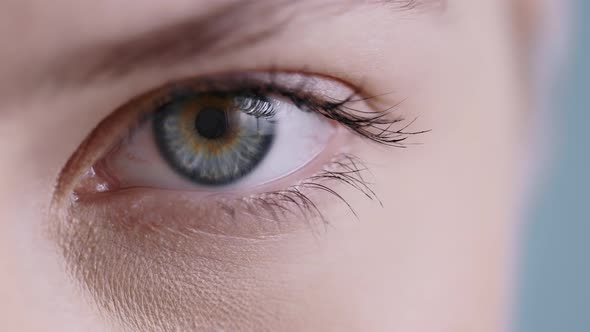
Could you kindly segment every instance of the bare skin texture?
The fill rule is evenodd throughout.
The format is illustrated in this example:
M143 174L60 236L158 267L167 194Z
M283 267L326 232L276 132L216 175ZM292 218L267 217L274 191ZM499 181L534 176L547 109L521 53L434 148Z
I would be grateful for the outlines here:
M499 0L397 1L261 1L149 0L138 1L0 0L0 297L0 331L402 331L495 332L504 330L509 319L514 231L518 223L518 209L528 121L525 34L535 29L517 18L535 11L530 2ZM385 129L408 139L393 146L362 137L339 122L319 117L334 133L312 160L268 181L220 190L213 197L190 185L181 188L159 171L147 174L132 166L126 186L88 175L87 170L106 156L125 127L131 127L146 94L175 81L255 73L291 79L294 74L313 77L313 91L339 97L356 90L355 109L392 118L369 132L374 135ZM282 197L289 211L281 213L263 193L280 191L307 180L344 152L370 169L353 172L363 180L320 182L346 200L303 185L308 210L297 211L303 202ZM284 140L288 150L304 139L301 127Z

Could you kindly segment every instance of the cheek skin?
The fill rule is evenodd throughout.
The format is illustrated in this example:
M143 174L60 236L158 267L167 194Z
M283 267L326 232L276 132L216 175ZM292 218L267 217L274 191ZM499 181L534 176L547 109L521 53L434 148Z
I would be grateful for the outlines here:
M242 211L236 211L236 218L218 217L221 212L210 207L194 208L190 199L172 195L167 199L161 195L121 193L121 197L111 197L76 203L76 207L61 216L62 222L54 235L58 240L71 274L89 291L98 308L108 316L134 331L191 330L242 330L273 331L287 322L298 322L293 305L300 302L298 275L291 272L306 267L318 248L316 235L297 214L279 221L246 214ZM317 201L324 206L328 201Z
M129 328L140 331L182 329L186 330L223 328L228 330L255 329L251 324L272 322L275 318L265 309L282 301L280 294L285 291L279 283L280 278L274 270L280 259L292 259L285 252L289 236L254 239L215 234L211 232L184 229L182 233L160 227L120 225L123 218L133 222L138 218L149 218L140 209L123 214L71 216L69 223L77 226L62 228L60 237L67 240L62 245L66 259L71 263L72 274L86 286L100 309ZM161 213L172 212L164 208ZM78 226L82 223L90 224L86 226ZM173 213L165 218L175 217ZM208 218L204 215L195 218Z
M197 193L136 188L110 192L78 195L74 202L63 196L56 203L55 215L59 220L52 237L58 242L72 275L89 291L96 307L122 325L132 330L153 331L176 329L187 330L203 329L258 330L267 325L269 331L282 330L287 321L290 327L298 320L292 306L300 296L298 283L294 279L290 266L304 266L318 249L317 236L324 234L326 225L313 211L307 212L296 206L287 206L288 211L260 209L247 200L208 200ZM347 206L328 193L311 191L304 193L326 213L340 207L345 210ZM357 190L334 182L330 187L346 198L353 200L361 196ZM365 145L366 141L350 139L350 133L338 130L343 137L335 142L348 142L346 150L356 154L355 145ZM305 168L320 169L328 160L319 157ZM329 157L335 152L345 151L333 143L324 153ZM293 183L294 179L285 179L277 187ZM306 178L311 175L304 172L295 177Z

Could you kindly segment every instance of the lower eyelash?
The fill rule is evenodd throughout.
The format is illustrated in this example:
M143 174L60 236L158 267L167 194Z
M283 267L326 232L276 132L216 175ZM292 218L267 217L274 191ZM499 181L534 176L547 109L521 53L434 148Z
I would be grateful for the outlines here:
M253 217L279 222L289 217L297 217L311 224L311 221L318 221L326 226L329 222L311 196L317 192L329 194L345 205L350 212L358 218L357 213L349 202L336 189L332 189L334 185L343 184L359 191L362 195L371 200L376 201L383 206L377 195L371 188L371 183L367 181L363 175L368 169L361 159L351 154L339 154L318 173L286 189L238 199L238 204L234 202L221 202L219 207L228 217L235 219L238 213L245 213Z
M332 203L341 203L356 216L353 206L347 200L348 194L343 193L347 186L358 191L367 198L383 205L371 187L372 183L368 181L370 173L362 161L352 154L339 154L318 173L286 189L244 197L218 196L203 197L196 200L185 192L177 195L168 195L164 192L147 194L142 190L132 189L117 191L107 194L100 193L78 196L78 200L69 205L67 215L74 223L93 215L95 222L91 226L103 229L107 232L113 232L140 242L153 241L166 238L172 234L188 239L194 234L211 234L215 236L256 239L268 238L300 230L301 222L310 230L316 234L331 223L322 209Z

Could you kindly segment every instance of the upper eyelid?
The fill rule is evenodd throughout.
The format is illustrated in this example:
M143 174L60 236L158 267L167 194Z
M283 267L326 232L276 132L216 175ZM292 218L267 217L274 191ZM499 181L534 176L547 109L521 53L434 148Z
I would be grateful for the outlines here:
M329 107L346 103L367 100L360 94L361 89L341 81L311 73L278 71L273 69L269 71L247 71L239 73L225 73L196 78L181 79L152 90L135 97L118 109L120 110L127 109L136 104L139 113L145 113L164 104L171 99L194 93L251 94L260 96L277 95L287 98L297 106L303 106L307 104L314 104ZM323 86L323 89L318 82L328 82L332 83L330 87Z
M283 72L274 70L263 72L258 71L235 74L223 74L195 79L181 80L156 90L163 92L159 94L161 99L154 104L143 105L144 112L149 112L166 102L166 92L172 91L171 98L176 90L183 94L183 89L192 88L206 92L235 93L250 92L261 95L272 94L278 94L286 98L296 106L304 111L315 112L348 128L360 136L388 146L403 147L403 143L409 136L424 133L428 131L405 131L414 121L400 127L393 126L406 120L403 116L397 115L392 118L391 114L401 106L402 101L395 102L390 106L380 109L366 103L372 99L377 99L389 94L370 96L362 95L362 87L351 85L336 79L312 73L300 72ZM360 107L352 107L363 102L367 107L366 111ZM340 96L335 96L335 90L340 90Z

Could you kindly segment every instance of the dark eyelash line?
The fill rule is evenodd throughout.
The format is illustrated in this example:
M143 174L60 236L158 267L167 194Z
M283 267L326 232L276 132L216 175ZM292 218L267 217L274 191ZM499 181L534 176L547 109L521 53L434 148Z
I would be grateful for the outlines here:
M400 129L393 129L394 125L404 122L405 118L399 117L391 118L391 113L395 110L399 108L403 101L397 103L385 109L379 110L369 110L365 111L352 107L351 104L369 101L389 94L374 95L365 97L360 97L360 88L353 89L348 97L340 100L326 96L319 96L309 92L308 86L314 84L314 79L303 80L292 92L287 90L283 95L296 105L306 111L318 113L331 120L338 122L362 137L366 138L374 142L388 146L403 148L407 147L404 143L410 136L425 133L429 131L405 131L417 120L414 119Z
M314 93L313 85L316 80L312 78L307 78L295 86L287 87L276 78L277 73L272 70L264 80L254 79L245 75L241 77L228 80L212 79L202 79L197 83L204 86L206 93L216 92L221 95L226 94L250 95L265 100L270 95L276 95L287 99L302 111L316 113L341 124L355 133L374 142L388 146L406 148L405 141L411 136L429 132L429 130L421 131L406 131L417 119L412 120L398 129L393 127L401 124L407 120L400 116L392 118L391 114L400 107L403 101L397 103L385 109L379 110L362 110L352 107L353 104L381 97L382 95L359 97L359 89L354 89L345 99L338 99Z
M414 119L400 129L393 129L394 125L404 122L405 118L396 118L392 119L388 118L392 111L400 105L398 104L382 111L363 111L346 105L356 102L352 96L342 101L319 103L312 105L311 111L318 113L329 119L339 122L357 134L370 140L384 145L402 148L407 146L403 143L412 135L421 134L428 131L409 132L405 130L416 121ZM291 100L299 107L301 107L300 100Z

